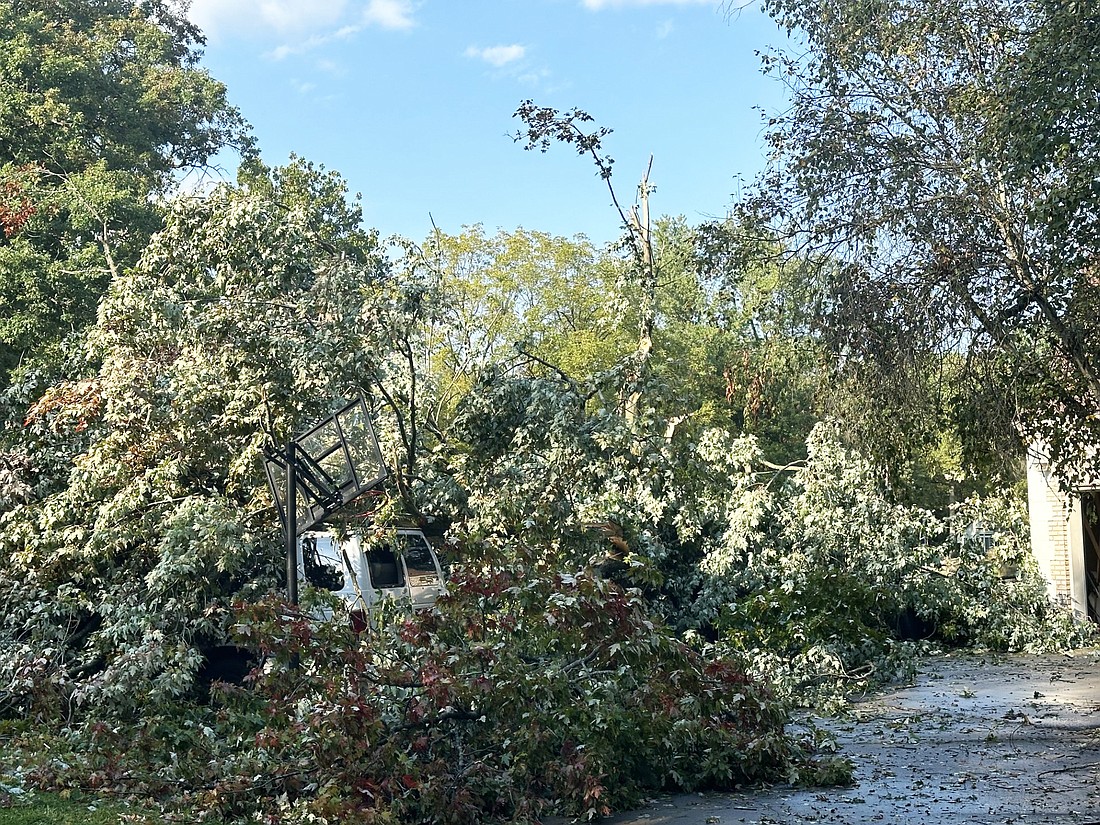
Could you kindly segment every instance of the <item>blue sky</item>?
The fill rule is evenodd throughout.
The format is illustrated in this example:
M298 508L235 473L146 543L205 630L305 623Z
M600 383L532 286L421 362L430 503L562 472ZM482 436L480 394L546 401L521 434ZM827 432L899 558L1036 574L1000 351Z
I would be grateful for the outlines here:
M563 235L585 234L600 243L618 235L618 218L590 161L562 145L544 155L526 151L510 137L522 124L511 116L523 99L561 109L579 107L613 130L604 147L615 160L615 184L621 199L630 200L651 153L654 157L652 206L655 214L684 214L692 223L722 214L763 165L762 122L756 107L775 112L786 104L782 85L761 75L755 51L786 42L783 33L754 6L735 14L720 0L193 0L191 15L208 36L204 65L228 87L231 99L253 125L265 161L282 164L292 152L344 174L353 192L362 192L365 222L385 235L395 233L420 241L434 224L447 233L481 222L489 231L522 227Z

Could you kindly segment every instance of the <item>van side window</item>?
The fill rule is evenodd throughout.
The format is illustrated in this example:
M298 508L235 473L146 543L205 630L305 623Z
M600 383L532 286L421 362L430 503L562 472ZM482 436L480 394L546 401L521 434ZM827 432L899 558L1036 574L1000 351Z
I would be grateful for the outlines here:
M399 587L404 586L404 574L392 548L386 547L371 549L367 554L368 567L372 587L376 589Z

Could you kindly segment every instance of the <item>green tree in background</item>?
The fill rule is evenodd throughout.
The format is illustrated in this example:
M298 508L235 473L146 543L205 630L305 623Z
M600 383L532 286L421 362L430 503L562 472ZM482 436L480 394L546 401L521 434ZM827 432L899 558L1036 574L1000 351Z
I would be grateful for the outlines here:
M219 150L230 146L249 155L253 144L245 122L227 101L225 88L198 65L203 37L176 5L160 0L94 2L0 1L0 386L8 383L12 370L29 359L50 358L67 335L94 321L96 305L111 277L133 263L160 222L158 201L171 190L181 172L205 168Z
M733 221L711 223L693 229L681 218L653 219L650 205L652 158L639 183L633 204L627 205L618 194L612 180L613 159L605 152L604 142L613 130L593 125L593 117L580 109L562 111L538 106L528 99L514 113L526 126L514 136L528 150L547 151L553 143L565 144L592 161L621 219L623 234L617 247L621 255L614 299L620 316L620 335L634 335L634 351L624 350L616 367L621 410L635 424L663 420L664 437L670 440L685 422L696 429L714 424L761 434L786 460L808 433L812 422L812 378L816 373L816 349L805 308L817 302L816 282L801 267L779 264L775 249Z
M643 397L650 375L657 307L657 292L659 277L653 242L653 233L649 197L654 187L648 182L653 160L652 156L637 186L634 201L628 205L620 198L612 180L613 158L604 151L603 140L612 133L610 128L592 126L593 117L580 109L561 111L552 108L536 106L532 100L522 102L514 114L525 126L513 136L517 142L523 141L525 149L545 152L555 143L571 146L579 155L589 157L596 169L597 175L605 184L613 206L619 215L623 232L619 245L624 254L626 266L624 274L629 283L636 325L636 345L632 354L621 363L623 382L620 404L630 422L639 422L645 415L647 401Z
M817 291L813 270L783 259L776 244L761 239L757 233L731 219L691 227L681 218L662 218L654 226L654 250L659 274L653 372L662 388L659 405L666 415L680 418L693 430L716 426L738 434L758 435L768 458L786 463L804 455L804 441L815 418L819 347L811 322Z
M523 229L487 236L481 226L473 226L454 236L437 231L425 245L425 260L438 271L440 291L447 296L444 315L437 329L432 369L441 373L441 399L450 409L486 368L493 364L524 365L535 372L552 368L581 381L613 366L631 348L630 334L620 327L616 284L620 267L616 257L600 251L580 235L571 239Z
M1100 171L1095 135L1100 133L1100 75L1096 67L1098 13L1093 4L1056 0L826 0L814 3L768 0L765 7L788 29L797 30L807 46L796 55L771 55L765 64L792 87L792 107L769 124L773 161L752 206L772 222L789 248L829 266L830 293L822 312L837 357L838 381L869 382L876 408L919 409L930 398L964 441L970 430L958 424L984 417L979 448L1010 444L1014 426L1049 443L1055 458L1067 471L1088 472L1087 447L1097 442L1095 411L1100 399L1100 379L1094 309L1097 305L1095 187Z
M653 412L690 427L722 426L760 435L778 460L796 458L812 423L816 346L804 307L813 290L803 279L810 271L791 266L730 221L692 228L681 218L660 218L653 225L653 258L658 279L654 294L649 406ZM488 368L537 375L561 375L581 384L618 373L634 351L642 301L628 264L612 249L598 251L583 238L565 239L523 229L489 236L477 225L455 236L437 232L425 245L423 263L437 272L441 315L433 328L429 371L437 377L441 410L435 424L445 429L455 404Z

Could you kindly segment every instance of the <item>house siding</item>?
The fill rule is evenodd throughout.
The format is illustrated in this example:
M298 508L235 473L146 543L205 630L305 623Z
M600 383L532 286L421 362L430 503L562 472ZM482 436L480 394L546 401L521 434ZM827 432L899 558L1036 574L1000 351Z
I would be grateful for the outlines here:
M1027 465L1029 518L1033 551L1039 570L1046 580L1049 595L1057 603L1071 608L1082 615L1087 615L1083 566L1083 541L1079 497L1067 495L1050 476L1045 465L1035 454L1029 455Z
M1074 508L1068 498L1049 477L1041 463L1033 459L1028 460L1028 493L1029 515L1033 551L1040 571L1046 579L1049 593L1052 599L1061 604L1073 603L1073 583L1070 547L1071 543L1070 518Z

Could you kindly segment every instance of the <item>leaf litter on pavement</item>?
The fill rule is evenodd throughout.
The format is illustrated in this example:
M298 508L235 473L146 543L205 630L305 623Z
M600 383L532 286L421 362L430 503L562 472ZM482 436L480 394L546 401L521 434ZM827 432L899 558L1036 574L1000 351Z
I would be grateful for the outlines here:
M835 737L839 755L849 757L856 767L852 787L806 789L776 788L731 794L669 796L653 801L648 808L611 817L614 825L678 825L764 825L772 823L843 823L849 825L908 822L936 825L978 823L988 825L1096 825L1100 822L1100 650L1054 655L997 655L953 654L925 659L915 682L855 701L844 717L812 720Z

